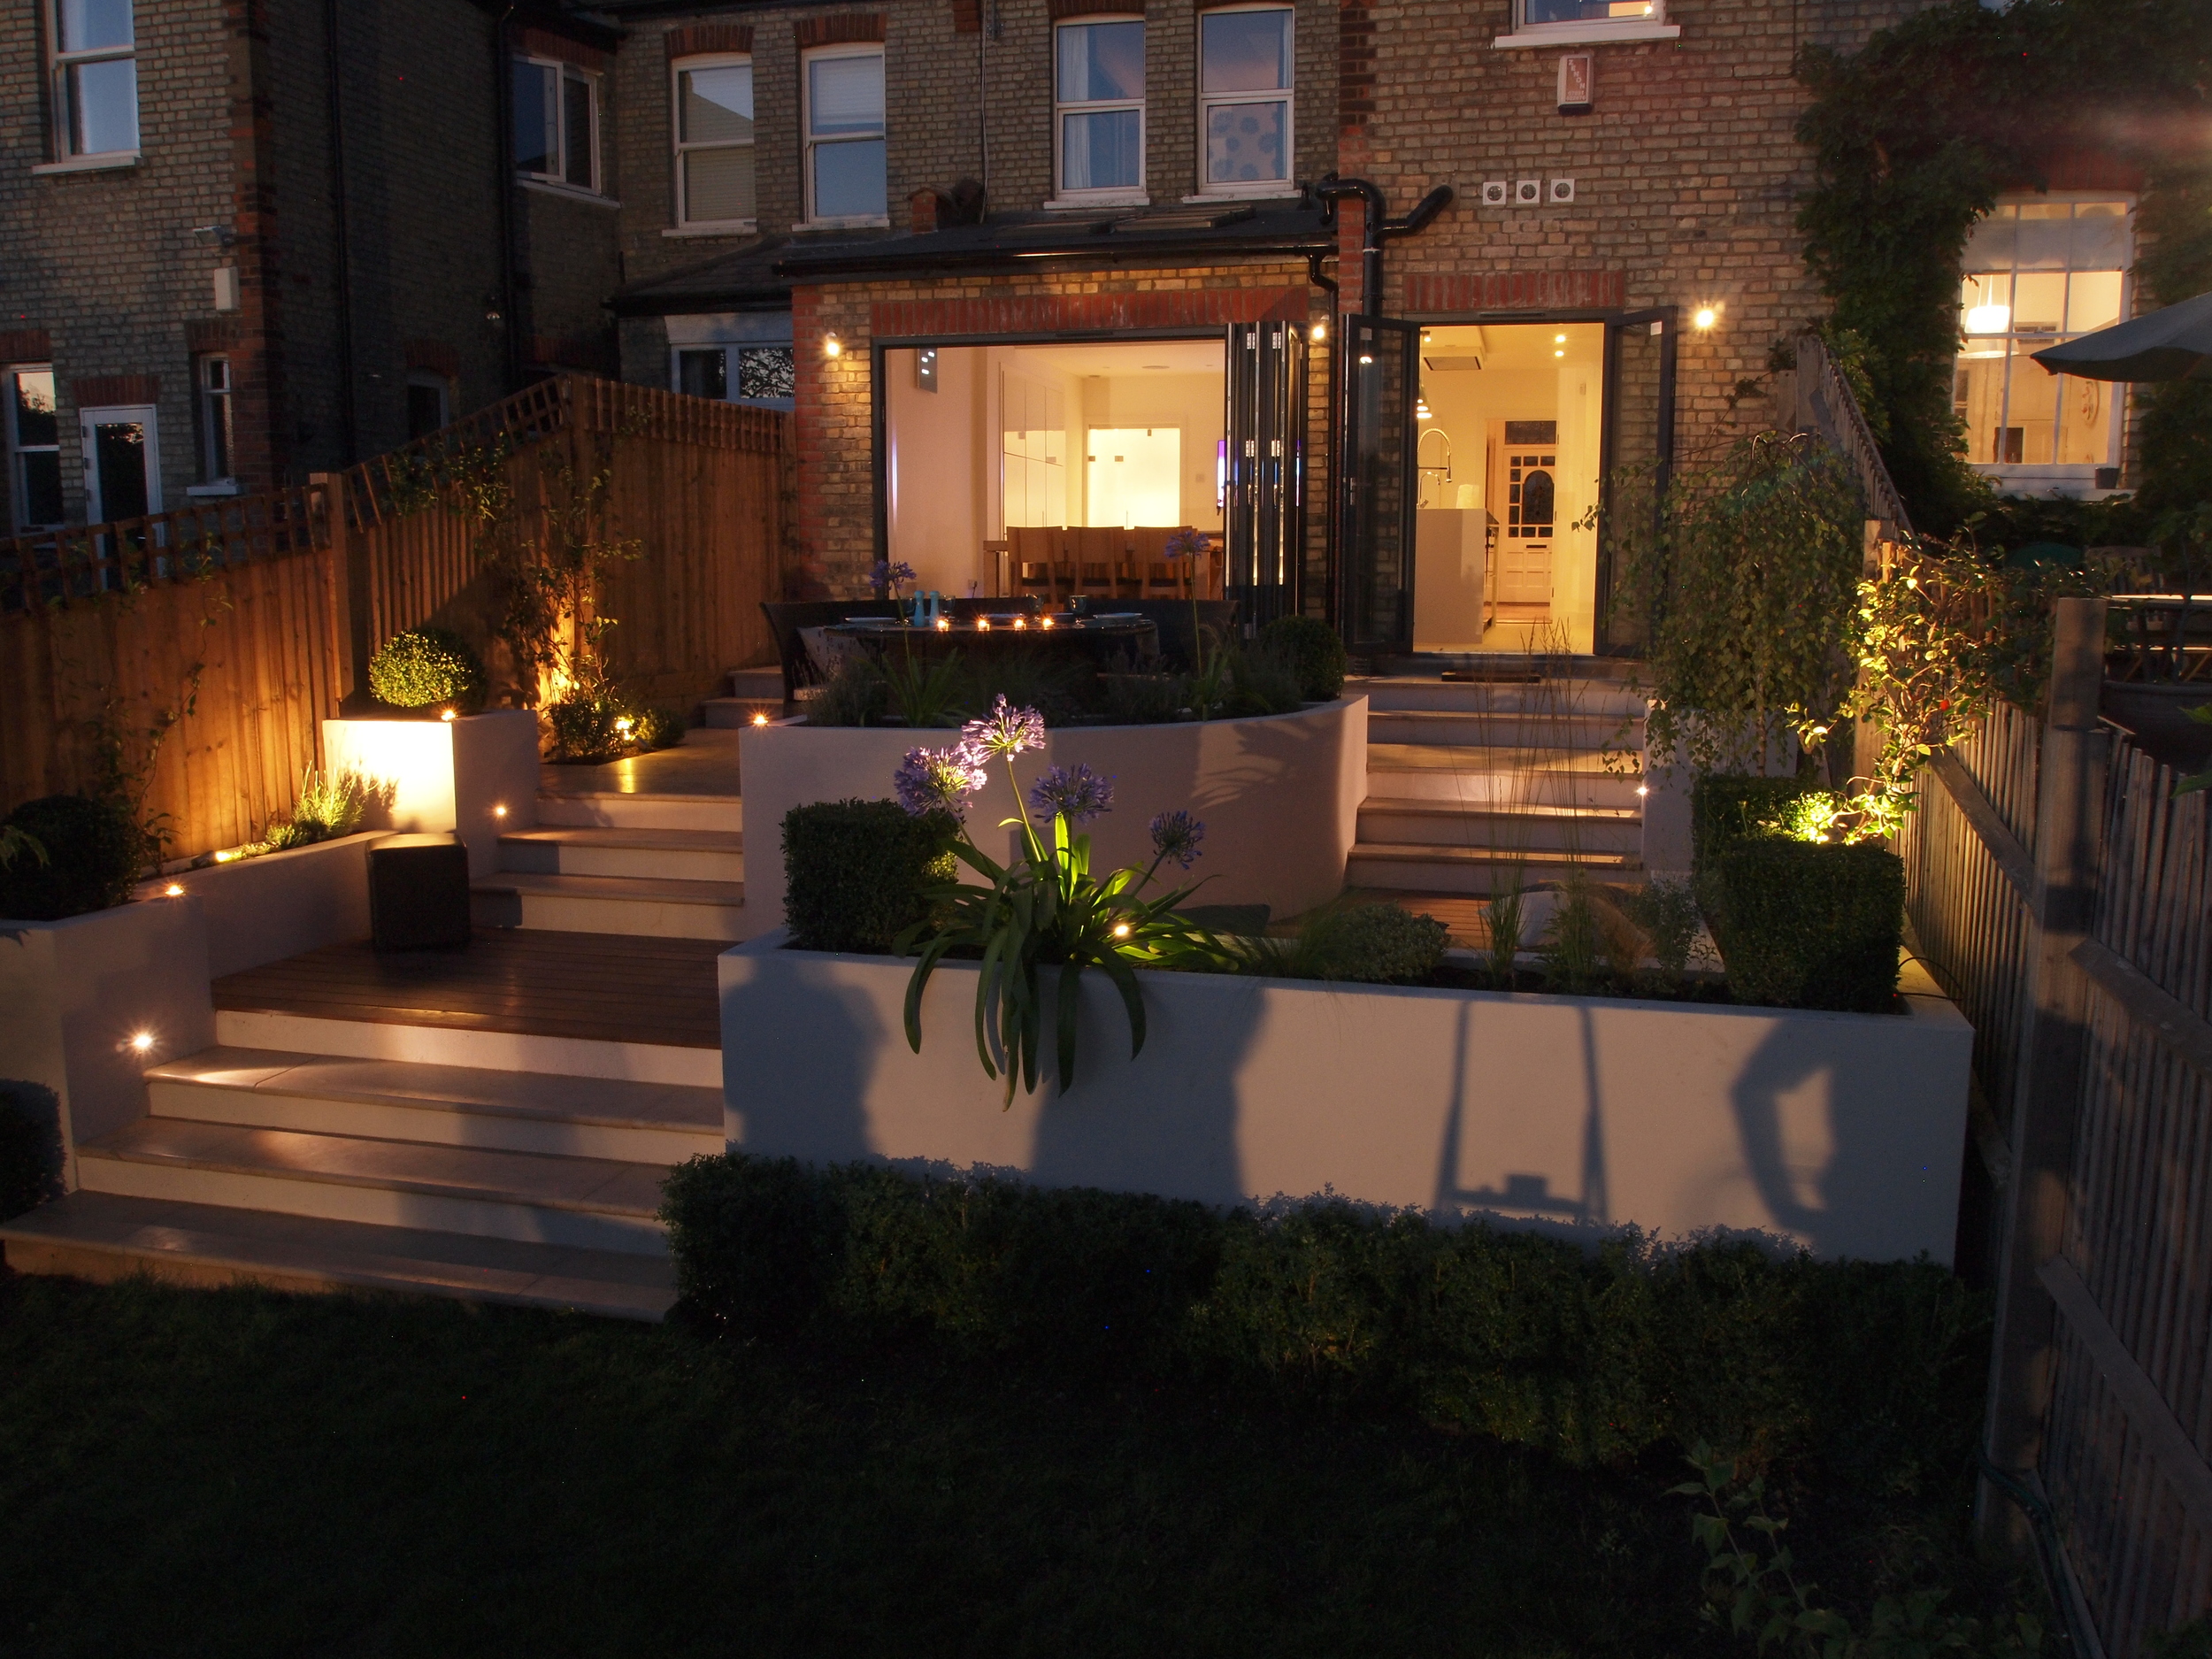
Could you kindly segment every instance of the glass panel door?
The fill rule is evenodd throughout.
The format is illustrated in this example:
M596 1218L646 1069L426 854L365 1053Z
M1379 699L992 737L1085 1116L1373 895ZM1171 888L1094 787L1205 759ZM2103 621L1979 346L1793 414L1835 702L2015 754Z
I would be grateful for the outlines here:
M1671 307L1624 314L1609 324L1606 364L1604 455L1598 585L1597 649L1601 655L1632 655L1644 639L1641 619L1617 614L1616 603L1624 547L1637 545L1655 534L1661 501L1670 480L1673 449L1673 411L1677 314Z
M1351 650L1365 653L1409 650L1412 613L1414 477L1413 395L1417 384L1417 326L1402 320L1346 316L1340 336L1342 362L1341 454L1338 493L1338 626Z
M1302 326L1287 322L1232 325L1228 332L1225 387L1227 450L1224 509L1225 541L1225 597L1237 603L1239 618L1248 633L1276 617L1298 611L1303 603L1304 449L1306 419L1306 339Z
M160 511L159 472L155 435L155 410L148 406L84 410L80 418L88 505L93 523L111 523Z

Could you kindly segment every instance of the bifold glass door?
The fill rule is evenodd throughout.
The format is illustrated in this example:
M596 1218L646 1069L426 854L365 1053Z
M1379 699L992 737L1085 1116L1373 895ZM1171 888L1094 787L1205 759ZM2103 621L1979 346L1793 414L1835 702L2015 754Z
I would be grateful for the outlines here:
M1239 619L1248 633L1276 617L1298 611L1302 605L1304 564L1304 465L1307 344L1302 326L1290 321L1232 325L1227 331L1225 373L1226 465L1224 477L1225 597L1237 604Z
M1677 314L1672 307L1628 313L1610 320L1607 331L1604 455L1598 591L1598 649L1604 654L1632 655L1642 645L1640 619L1619 614L1617 603L1624 545L1644 541L1656 531L1661 502L1669 483L1673 456L1673 418Z
M1415 503L1412 410L1417 379L1418 327L1397 319L1348 316L1342 320L1340 430L1342 448L1338 472L1338 624L1349 649L1359 653L1409 651L1413 611L1413 514Z

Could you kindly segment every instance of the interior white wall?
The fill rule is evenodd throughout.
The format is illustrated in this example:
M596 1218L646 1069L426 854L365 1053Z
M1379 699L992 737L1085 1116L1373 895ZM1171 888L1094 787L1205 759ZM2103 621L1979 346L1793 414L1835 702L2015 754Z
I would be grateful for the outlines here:
M1084 379L1083 407L1086 427L1176 426L1181 432L1181 524L1217 531L1223 526L1216 493L1217 446L1225 431L1225 386L1220 374L1139 373L1127 375L1092 376Z
M984 592L993 578L981 555L987 518L979 480L994 472L978 453L980 424L977 409L981 353L972 349L940 350L935 393L916 386L916 350L895 349L884 356L887 387L887 483L889 557L914 566L917 588L965 595L972 581Z

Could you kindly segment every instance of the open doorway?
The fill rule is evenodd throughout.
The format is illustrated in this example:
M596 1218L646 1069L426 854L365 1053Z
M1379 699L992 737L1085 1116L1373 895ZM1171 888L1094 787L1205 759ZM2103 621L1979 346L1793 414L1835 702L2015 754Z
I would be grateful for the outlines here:
M1174 529L1188 526L1218 536L1225 522L1225 344L1219 336L1202 340L958 345L887 349L884 353L884 485L888 558L912 566L919 589L993 597L1052 590L1050 572L1037 570L1064 548L1070 564L1138 567Z
M1602 426L1605 326L1587 322L1427 326L1418 333L1412 648L1426 652L1563 650L1588 654L1595 649L1599 549L1591 511L1599 499Z

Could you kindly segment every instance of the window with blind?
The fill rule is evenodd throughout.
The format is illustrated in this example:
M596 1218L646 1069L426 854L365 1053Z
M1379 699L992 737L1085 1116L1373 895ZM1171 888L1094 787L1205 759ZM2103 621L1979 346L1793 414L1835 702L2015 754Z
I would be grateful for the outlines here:
M1218 194L1265 194L1287 189L1292 155L1293 13L1287 7L1215 9L1200 14L1199 119L1202 189Z
M1142 192L1145 103L1145 24L1140 19L1087 19L1057 26L1056 59L1056 137L1059 196L1080 199L1106 194L1135 195Z
M757 217L753 66L749 56L680 58L672 65L677 224L685 227L714 227L749 228Z
M884 54L879 44L833 46L810 52L804 60L803 79L808 219L817 223L881 223L887 219Z

